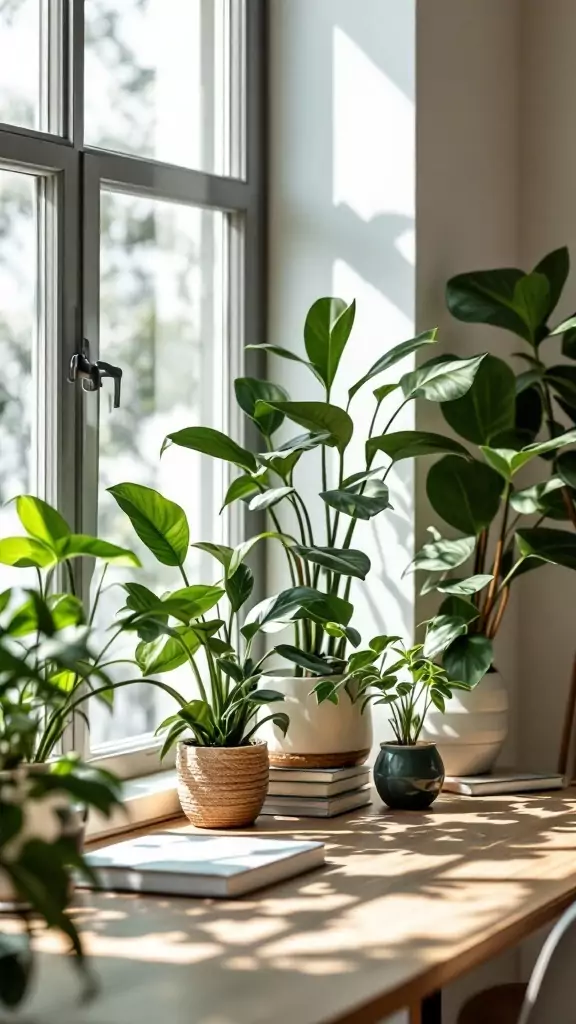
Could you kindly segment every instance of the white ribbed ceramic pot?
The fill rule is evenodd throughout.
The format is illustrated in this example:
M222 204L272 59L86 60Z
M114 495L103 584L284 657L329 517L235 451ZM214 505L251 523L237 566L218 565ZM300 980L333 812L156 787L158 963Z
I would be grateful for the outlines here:
M488 673L472 691L454 691L453 698L447 701L445 714L434 708L428 711L422 737L435 743L442 758L447 776L463 776L483 774L491 770L500 752L508 731L508 695L499 673L495 671Z
M302 767L311 768L342 767L362 764L368 756L372 745L372 719L369 705L362 713L360 701L353 701L345 690L341 690L337 705L328 701L318 704L315 694L311 694L312 689L321 679L297 677L281 670L277 674L263 676L261 682L262 688L278 690L284 694L284 702L266 706L261 717L275 709L283 711L289 716L290 722L286 736L272 723L266 723L257 735L268 743L270 765L277 767ZM330 676L332 682L338 681L338 677Z

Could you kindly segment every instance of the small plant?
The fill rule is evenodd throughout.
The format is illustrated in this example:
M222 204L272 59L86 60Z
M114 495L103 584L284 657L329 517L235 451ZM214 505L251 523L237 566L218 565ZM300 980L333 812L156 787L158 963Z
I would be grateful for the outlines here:
M368 649L353 653L346 664L343 677L337 682L322 680L315 685L314 690L320 703L326 700L337 702L339 690L346 689L352 700L361 702L362 710L370 703L389 706L392 716L389 720L398 744L412 746L418 742L429 709L432 704L442 712L445 710L445 700L451 698L454 689L468 690L472 688L466 683L450 681L444 669L423 655L423 645L418 644L406 649L399 636L380 635L372 639ZM385 664L391 652L398 657L392 664Z

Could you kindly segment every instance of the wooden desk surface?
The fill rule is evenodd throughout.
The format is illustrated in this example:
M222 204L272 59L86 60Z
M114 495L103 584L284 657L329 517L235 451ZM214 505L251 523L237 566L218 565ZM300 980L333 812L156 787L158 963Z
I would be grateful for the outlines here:
M561 912L576 896L576 788L556 794L480 798L442 797L427 813L391 813L375 805L328 822L262 818L258 829L264 833L324 840L327 844L328 866L248 898L227 902L99 894L81 895L76 916L103 982L102 996L89 1007L70 1006L75 984L68 964L47 953L41 957L42 990L26 1020L39 1024L331 1024L374 1024L512 945Z

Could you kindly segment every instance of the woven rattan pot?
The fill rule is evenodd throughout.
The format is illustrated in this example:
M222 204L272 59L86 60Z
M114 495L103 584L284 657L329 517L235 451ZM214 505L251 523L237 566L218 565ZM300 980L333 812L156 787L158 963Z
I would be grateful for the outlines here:
M179 799L184 813L194 826L204 828L230 828L246 826L252 824L261 811L267 793L269 768L267 744L261 740L243 747L202 747L182 742L178 743L176 760Z

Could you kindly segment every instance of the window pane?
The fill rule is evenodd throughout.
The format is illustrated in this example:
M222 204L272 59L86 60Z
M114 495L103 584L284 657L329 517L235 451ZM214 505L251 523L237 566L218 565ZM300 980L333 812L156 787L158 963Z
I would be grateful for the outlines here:
M13 503L4 504L19 494L36 491L37 479L35 451L37 446L35 415L37 404L35 398L37 318L37 227L36 180L33 176L0 170L0 293L2 297L0 313L0 532L3 537L22 532ZM25 578L22 570L0 566L0 589L10 585L24 585Z
M0 0L0 122L21 127L51 132L61 132L62 44L62 0Z
M232 36L240 38L235 21L241 9L241 0L122 0L85 0L85 139L90 145L219 174L238 174L237 154L231 157L232 135L237 136L241 126L231 123L231 96L238 98L240 92L241 58L240 42L231 47Z
M123 368L121 409L110 410L109 396L102 390L100 414L99 535L137 551L145 568L141 570L109 570L106 583L135 579L159 593L184 585L178 569L159 564L136 537L128 519L105 489L115 483L134 482L153 487L185 508L189 521L191 540L223 540L217 501L222 492L222 469L208 458L172 446L159 460L160 447L166 434L184 426L199 424L225 429L223 395L226 386L224 352L224 245L227 223L224 214L108 191L101 197L101 241L100 350L102 358ZM114 714L91 704L91 747L151 732L172 709L171 700L143 685L117 691ZM192 582L213 582L216 576L215 563L193 548L185 568ZM109 625L123 601L122 591L115 586L103 594L96 621ZM133 652L135 639L128 637L116 645L115 658ZM185 668L171 674L170 683L185 688L189 676ZM116 679L133 675L128 666L117 666Z

